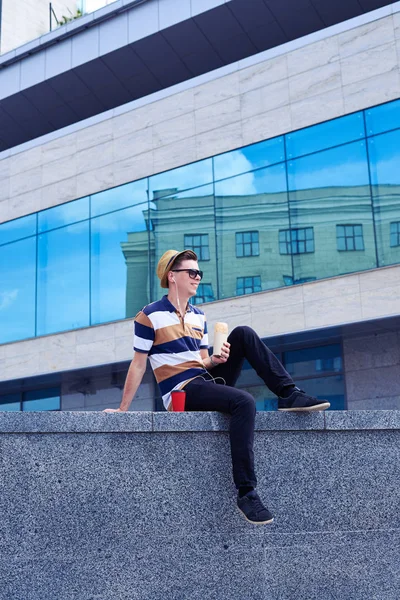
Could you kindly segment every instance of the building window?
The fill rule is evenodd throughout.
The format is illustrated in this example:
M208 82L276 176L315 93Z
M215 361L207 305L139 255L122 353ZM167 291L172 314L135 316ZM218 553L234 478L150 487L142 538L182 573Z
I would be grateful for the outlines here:
M363 225L353 225L336 225L337 249L339 251L351 251L364 250L363 231Z
M314 252L314 236L313 227L309 227L307 228L301 228L281 230L279 232L279 242L280 254L295 254L310 253Z
M293 277L289 275L283 275L284 284L287 286L287 285L291 285L302 284L314 281L316 280L316 277L305 277L297 279L293 279Z
M396 222L394 222L390 223L390 246L393 247L400 246L400 221Z
M197 290L197 294L191 298L191 304L201 304L207 302L213 301L215 299L214 296L211 283L200 283Z
M61 392L59 387L32 391L28 391L6 394L0 396L0 411L56 411L61 410Z
M199 261L210 260L209 249L209 234L184 234L184 248L193 250L197 254Z
M259 231L250 231L248 232L236 232L236 257L259 256Z
M248 277L238 277L237 280L236 291L236 295L243 295L262 291L261 290L261 276L250 276Z

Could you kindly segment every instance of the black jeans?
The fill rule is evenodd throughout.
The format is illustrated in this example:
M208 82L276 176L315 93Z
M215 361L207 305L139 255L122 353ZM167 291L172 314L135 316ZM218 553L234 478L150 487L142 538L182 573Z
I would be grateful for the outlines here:
M231 414L230 429L230 437L233 477L236 487L247 486L256 487L257 481L254 469L254 454L253 450L255 417L256 411L254 398L247 392L233 387L239 377L244 360L247 359L250 364L272 392L279 396L285 387L294 385L293 381L280 362L252 329L246 326L241 326L234 329L227 339L231 345L229 358L227 362L212 369L211 374L213 378L221 377L225 380L226 386L221 379L214 383L211 378L207 380L200 378L195 379L185 386L186 396L185 411L218 411Z

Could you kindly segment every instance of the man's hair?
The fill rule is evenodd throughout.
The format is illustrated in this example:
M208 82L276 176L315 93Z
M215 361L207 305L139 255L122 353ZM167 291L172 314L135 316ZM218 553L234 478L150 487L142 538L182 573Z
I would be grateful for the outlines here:
M191 250L188 250L184 252L174 261L173 260L172 266L170 270L177 269L181 267L183 261L188 260L193 260L198 261L198 258L195 252ZM169 282L167 278L167 284L169 288Z

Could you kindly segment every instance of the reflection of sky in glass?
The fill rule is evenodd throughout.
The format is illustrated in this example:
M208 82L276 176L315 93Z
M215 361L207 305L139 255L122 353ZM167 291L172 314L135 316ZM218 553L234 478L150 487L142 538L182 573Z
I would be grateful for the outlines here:
M107 5L111 4L116 0L78 0L78 5L83 5L83 9L85 13L89 13L99 9Z
M89 217L89 199L87 197L45 210L38 213L38 229L39 233L88 219Z
M0 225L0 244L11 242L20 239L36 234L36 230L37 214L32 214L27 216L4 223Z
M368 140L368 146L371 163L371 181L372 185L400 185L400 130L389 133L379 135Z
M363 114L359 112L326 122L304 129L286 135L287 159L293 158L349 142L359 140L365 136Z
M31 337L35 336L35 290L36 268L36 237L32 237L0 247L0 343Z
M215 192L216 196L249 196L257 194L273 193L277 193L286 191L286 176L284 163L251 173L247 173L233 178L224 180L215 184Z
M92 323L97 323L125 318L126 312L127 268L121 244L128 241L128 233L146 231L143 211L147 211L147 203L92 219L91 232L91 280L92 302Z
M225 153L214 157L214 175L216 180L222 179L264 167L284 160L284 137L278 137L270 140L264 141L238 150Z
M37 329L38 335L82 327L89 325L89 221L78 223L44 234L39 235L38 244L38 288L37 311Z
M398 128L400 128L400 99L392 102L366 110L365 112L367 135L376 134Z
M60 387L50 388L40 390L28 391L23 393L22 410L27 411L56 410L60 410Z
M212 158L195 163L153 176L149 178L149 186L150 200L165 195L169 195L174 192L182 191L191 188L197 187L213 181L212 164Z
M15 394L6 394L0 396L0 411L19 411L21 406L21 397L19 393Z
M147 193L148 181L146 177L144 179L130 183L95 194L91 196L91 216L93 217L130 206L140 204L147 201Z
M328 150L288 162L288 174L289 190L293 190L312 189L326 187L349 187L369 184L369 178L365 142L359 142Z

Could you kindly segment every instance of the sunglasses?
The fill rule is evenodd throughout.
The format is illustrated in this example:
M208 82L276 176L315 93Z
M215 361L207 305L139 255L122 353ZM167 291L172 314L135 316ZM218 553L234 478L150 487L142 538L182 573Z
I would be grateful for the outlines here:
M195 269L174 269L173 272L188 272L190 278L192 279L196 279L196 277L200 277L200 281L203 277L203 271Z

